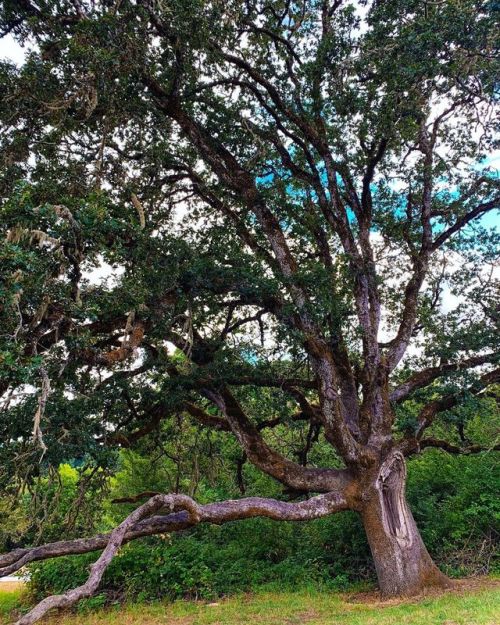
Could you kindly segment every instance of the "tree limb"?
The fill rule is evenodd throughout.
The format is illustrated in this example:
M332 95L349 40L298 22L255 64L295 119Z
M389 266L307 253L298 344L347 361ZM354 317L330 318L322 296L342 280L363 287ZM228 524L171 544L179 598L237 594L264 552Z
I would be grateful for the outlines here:
M156 494L133 512L111 533L90 538L56 542L32 548L17 549L0 557L0 577L11 574L31 562L67 555L81 554L97 550L104 549L103 553L92 566L90 576L84 584L61 595L46 598L18 621L16 625L31 625L40 619L51 609L71 606L82 598L91 596L97 588L106 569L122 544L143 536L170 532L188 528L203 522L222 524L229 521L260 517L285 521L304 521L322 517L349 508L353 505L344 494L331 492L297 503L291 503L270 499L255 497L238 500L230 500L204 505L200 505L188 496L172 494L168 495ZM164 508L172 512L164 516L152 516Z
M423 370L413 375L391 392L390 399L393 402L401 402L408 398L415 390L422 388L428 385L437 378L454 371L460 371L475 367L498 360L500 354L497 352L477 356L455 363L447 363L434 367Z
M439 248L444 242L470 222L470 221L491 210L500 206L500 197L497 197L488 202L485 202L479 205L471 211L456 220L457 221L440 235L435 240L432 245L432 249L435 250Z
M419 448L421 449L429 447L441 449L451 454L457 455L461 454L465 455L491 451L500 451L500 442L494 445L489 447L482 446L477 444L473 444L468 446L462 447L457 446L444 440L443 440L430 437L422 439L419 443Z

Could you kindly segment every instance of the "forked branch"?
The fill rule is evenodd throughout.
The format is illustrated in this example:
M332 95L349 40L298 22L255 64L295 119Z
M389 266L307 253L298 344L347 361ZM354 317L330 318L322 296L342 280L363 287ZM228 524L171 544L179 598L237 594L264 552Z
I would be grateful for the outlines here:
M62 541L28 549L18 549L10 553L0 556L0 576L7 575L34 561L65 555L78 554L104 549L101 555L91 567L90 575L84 584L63 594L47 597L38 604L28 613L17 621L16 625L31 625L39 620L51 609L69 607L83 598L91 596L100 584L103 574L122 545L131 540L144 536L180 530L205 522L220 524L230 521L256 517L267 517L275 520L302 521L319 518L350 507L345 496L340 493L330 493L316 496L298 503L291 503L256 497L200 505L187 495L169 494L156 494L135 510L118 526L109 534L87 539L79 539L72 541ZM164 516L152 516L164 508L171 513Z

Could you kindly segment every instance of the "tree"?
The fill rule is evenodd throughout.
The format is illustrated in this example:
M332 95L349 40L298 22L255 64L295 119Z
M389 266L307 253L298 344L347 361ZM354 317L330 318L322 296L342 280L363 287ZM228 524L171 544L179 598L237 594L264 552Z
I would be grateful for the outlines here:
M426 550L405 500L406 457L428 446L469 453L482 450L462 435L460 446L425 434L439 418L492 394L499 377L493 262L498 239L486 216L500 206L499 178L486 159L496 147L494 7L490 2L336 2L112 0L3 1L1 29L31 48L21 68L2 63L2 309L2 453L4 489L32 479L46 467L73 457L104 466L112 461L113 449L152 440L181 415L209 428L232 432L250 463L282 484L293 501L250 498L200 505L184 494L154 494L110 534L19 549L0 557L1 574L7 574L34 560L103 549L85 586L43 601L18 623L33 623L52 607L69 605L95 591L107 565L122 543L146 535L261 515L276 519L307 520L350 508L362 516L383 595L395 596L449 584ZM271 442L274 427L304 430L305 444L292 459ZM309 463L310 449L321 435L336 452L329 468ZM253 414L264 391L279 397L283 408L270 414ZM108 281L89 279L90 269L109 265L116 271ZM455 294L459 301L445 313L441 302Z

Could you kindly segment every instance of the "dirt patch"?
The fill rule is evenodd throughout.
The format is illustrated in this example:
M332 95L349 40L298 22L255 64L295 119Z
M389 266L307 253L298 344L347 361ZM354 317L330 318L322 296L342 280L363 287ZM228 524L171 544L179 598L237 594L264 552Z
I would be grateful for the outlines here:
M445 589L439 588L433 589L429 589L418 595L406 598L388 599L383 599L378 591L361 592L352 594L347 594L343 596L344 600L348 603L359 604L368 604L383 607L387 607L407 603L411 604L419 601L423 598L432 597L438 597L449 593L458 594L473 593L485 589L492 589L496 588L500 589L500 579L495 579L486 577L476 577L457 580L451 580L452 584L451 588Z
M283 621L283 625L300 625L311 621L317 618L320 614L316 611L311 609L312 610L303 611L292 617L290 617Z

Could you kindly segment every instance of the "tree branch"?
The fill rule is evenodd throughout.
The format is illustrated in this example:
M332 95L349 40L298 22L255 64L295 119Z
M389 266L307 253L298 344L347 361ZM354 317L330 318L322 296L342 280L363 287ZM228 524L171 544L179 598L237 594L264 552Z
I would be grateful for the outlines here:
M434 367L423 370L413 375L391 392L390 397L390 401L400 403L406 399L416 390L428 386L431 382L447 373L455 371L460 371L475 367L488 363L497 361L500 356L498 352L472 357L463 361L455 363L447 363Z
M288 459L273 449L266 443L259 430L250 420L227 387L216 390L209 388L205 389L204 395L217 406L229 424L251 463L286 486L305 492L312 491L321 492L342 489L350 478L348 470L341 470L305 467Z
M419 440L423 433L432 423L438 413L451 409L459 403L460 399L460 394L454 393L432 401L425 405L420 412L418 420L418 426L414 436ZM483 391L487 387L500 381L500 368L483 375L467 389L469 393L477 395Z
M474 209L461 217L450 227L439 236L435 240L432 245L432 250L436 250L448 239L471 221L492 209L500 207L500 196L487 202L480 204Z
M283 521L304 521L322 517L339 511L348 509L356 505L343 493L330 493L319 495L298 503L291 503L256 497L200 505L186 495L155 495L131 514L111 533L88 538L57 542L31 548L18 549L0 556L0 577L11 574L31 562L68 555L80 554L105 549L98 560L92 566L89 578L83 585L62 595L46 598L26 615L20 619L16 625L30 625L38 620L48 611L53 608L68 607L81 599L92 595L98 587L104 572L121 545L140 537L176 531L188 528L203 522L222 524L229 521L260 517ZM151 516L165 508L171 511L167 516Z
M460 447L452 444L447 441L430 437L422 439L419 443L419 448L421 449L429 447L441 449L451 454L457 455L461 454L465 455L491 451L500 451L500 442L490 447L485 447L480 445L474 444L464 447Z

